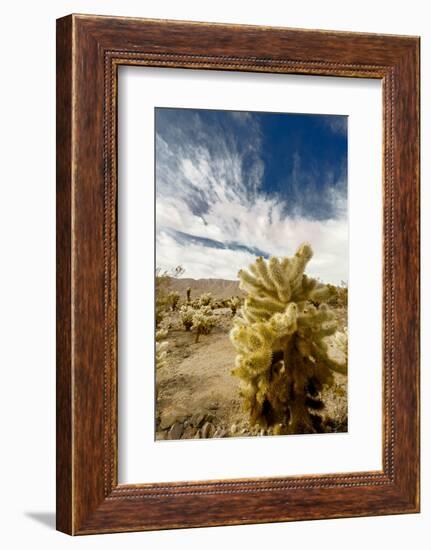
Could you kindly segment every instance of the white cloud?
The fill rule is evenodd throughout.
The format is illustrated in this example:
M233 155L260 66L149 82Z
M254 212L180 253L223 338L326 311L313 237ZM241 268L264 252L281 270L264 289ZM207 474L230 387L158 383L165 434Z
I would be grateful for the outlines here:
M177 242L173 235L164 232L162 228L169 228L203 238L219 241L225 244L236 243L252 248L257 248L270 254L279 256L292 255L302 242L309 241L315 253L306 272L326 282L338 283L342 280L348 281L348 227L345 196L336 186L331 190L336 218L320 221L298 216L286 216L286 206L276 198L264 196L258 192L262 180L263 164L258 154L259 146L259 135L257 131L249 134L252 152L248 159L246 171L244 167L244 155L249 154L233 144L229 147L223 135L216 134L212 136L215 146L210 152L203 141L180 139L168 143L157 135L157 195L156 218L157 227L156 246L157 265L167 270L180 263L186 270L184 276L195 278L214 277L234 280L239 269L254 261L255 256L243 250L221 249L194 243ZM199 136L199 125L194 121L195 128L187 128L188 132L195 130L195 135Z
M226 249L217 249L194 244L183 245L176 242L175 239L164 233L159 233L156 240L157 252L157 264L164 269L177 265L182 265L186 270L183 276L197 279L202 278L218 278L232 280L236 279L236 274L241 267L251 263L256 259L253 255L246 252Z

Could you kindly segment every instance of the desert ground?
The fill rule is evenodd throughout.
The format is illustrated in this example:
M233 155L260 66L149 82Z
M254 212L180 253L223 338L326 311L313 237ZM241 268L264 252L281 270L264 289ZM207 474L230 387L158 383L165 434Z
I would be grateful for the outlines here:
M167 331L166 341L168 342L166 360L162 367L156 369L156 440L167 440L234 437L266 435L263 431L249 425L247 416L243 410L239 390L240 380L231 374L235 359L235 350L229 338L233 315L229 307L213 308L213 315L217 318L217 323L210 333L201 335L197 344L194 332L185 330L181 322L179 307L186 302L186 290L191 287L191 298L197 298L204 292L211 292L214 301L242 295L237 282L213 279L205 279L197 280L181 278L171 280L170 289L180 293L180 301L176 309L167 313L163 321L163 326ZM347 432L347 377L335 373L335 384L329 388L324 389L321 398L326 403L321 415L327 432ZM340 330L346 326L348 312L344 306L336 309Z

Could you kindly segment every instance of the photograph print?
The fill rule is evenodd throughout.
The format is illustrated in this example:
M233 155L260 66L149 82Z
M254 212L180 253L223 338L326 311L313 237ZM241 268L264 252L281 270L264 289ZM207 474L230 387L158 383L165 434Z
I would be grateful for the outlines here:
M348 432L347 384L348 342L348 162L348 117L344 115L305 114L173 108L155 108L155 415L155 440L188 440Z

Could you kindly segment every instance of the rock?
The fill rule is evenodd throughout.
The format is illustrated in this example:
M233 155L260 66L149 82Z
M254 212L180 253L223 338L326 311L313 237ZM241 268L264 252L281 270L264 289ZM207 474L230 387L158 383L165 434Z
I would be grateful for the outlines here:
M183 424L180 422L176 422L171 428L169 431L168 435L168 439L173 440L175 440L180 439L184 429Z
M160 424L160 429L166 429L173 425L176 422L183 422L188 416L186 412L180 409L172 409L166 411L161 415Z
M190 422L193 426L197 428L201 427L204 422L205 418L205 414L203 413L197 413L191 417Z
M203 426L202 428L201 435L202 438L211 438L214 432L214 427L210 422L206 422Z

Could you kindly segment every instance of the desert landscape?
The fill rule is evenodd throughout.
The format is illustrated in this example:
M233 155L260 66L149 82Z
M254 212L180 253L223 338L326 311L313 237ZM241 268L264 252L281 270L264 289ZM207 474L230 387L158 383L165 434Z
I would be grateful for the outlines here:
M163 335L159 342L165 342L164 356L156 371L156 440L238 437L273 435L272 431L250 423L249 414L245 411L240 389L240 379L232 374L235 364L236 351L229 338L234 319L240 312L241 305L244 301L245 293L240 290L238 281L215 279L191 279L165 275L162 286L165 297L164 315L159 328ZM334 372L334 382L317 394L324 406L318 413L322 419L321 432L347 432L347 376ZM184 320L186 308L193 308L197 311L202 307L202 303L211 308L212 326L208 334L201 334L196 342L197 330L185 327ZM347 289L343 287L332 287L332 302L339 330L345 331L347 323Z
M155 108L155 192L156 196L155 273L155 439L159 441L304 434L327 434L347 431L348 333L347 329L348 275L348 117L344 115L163 107Z

